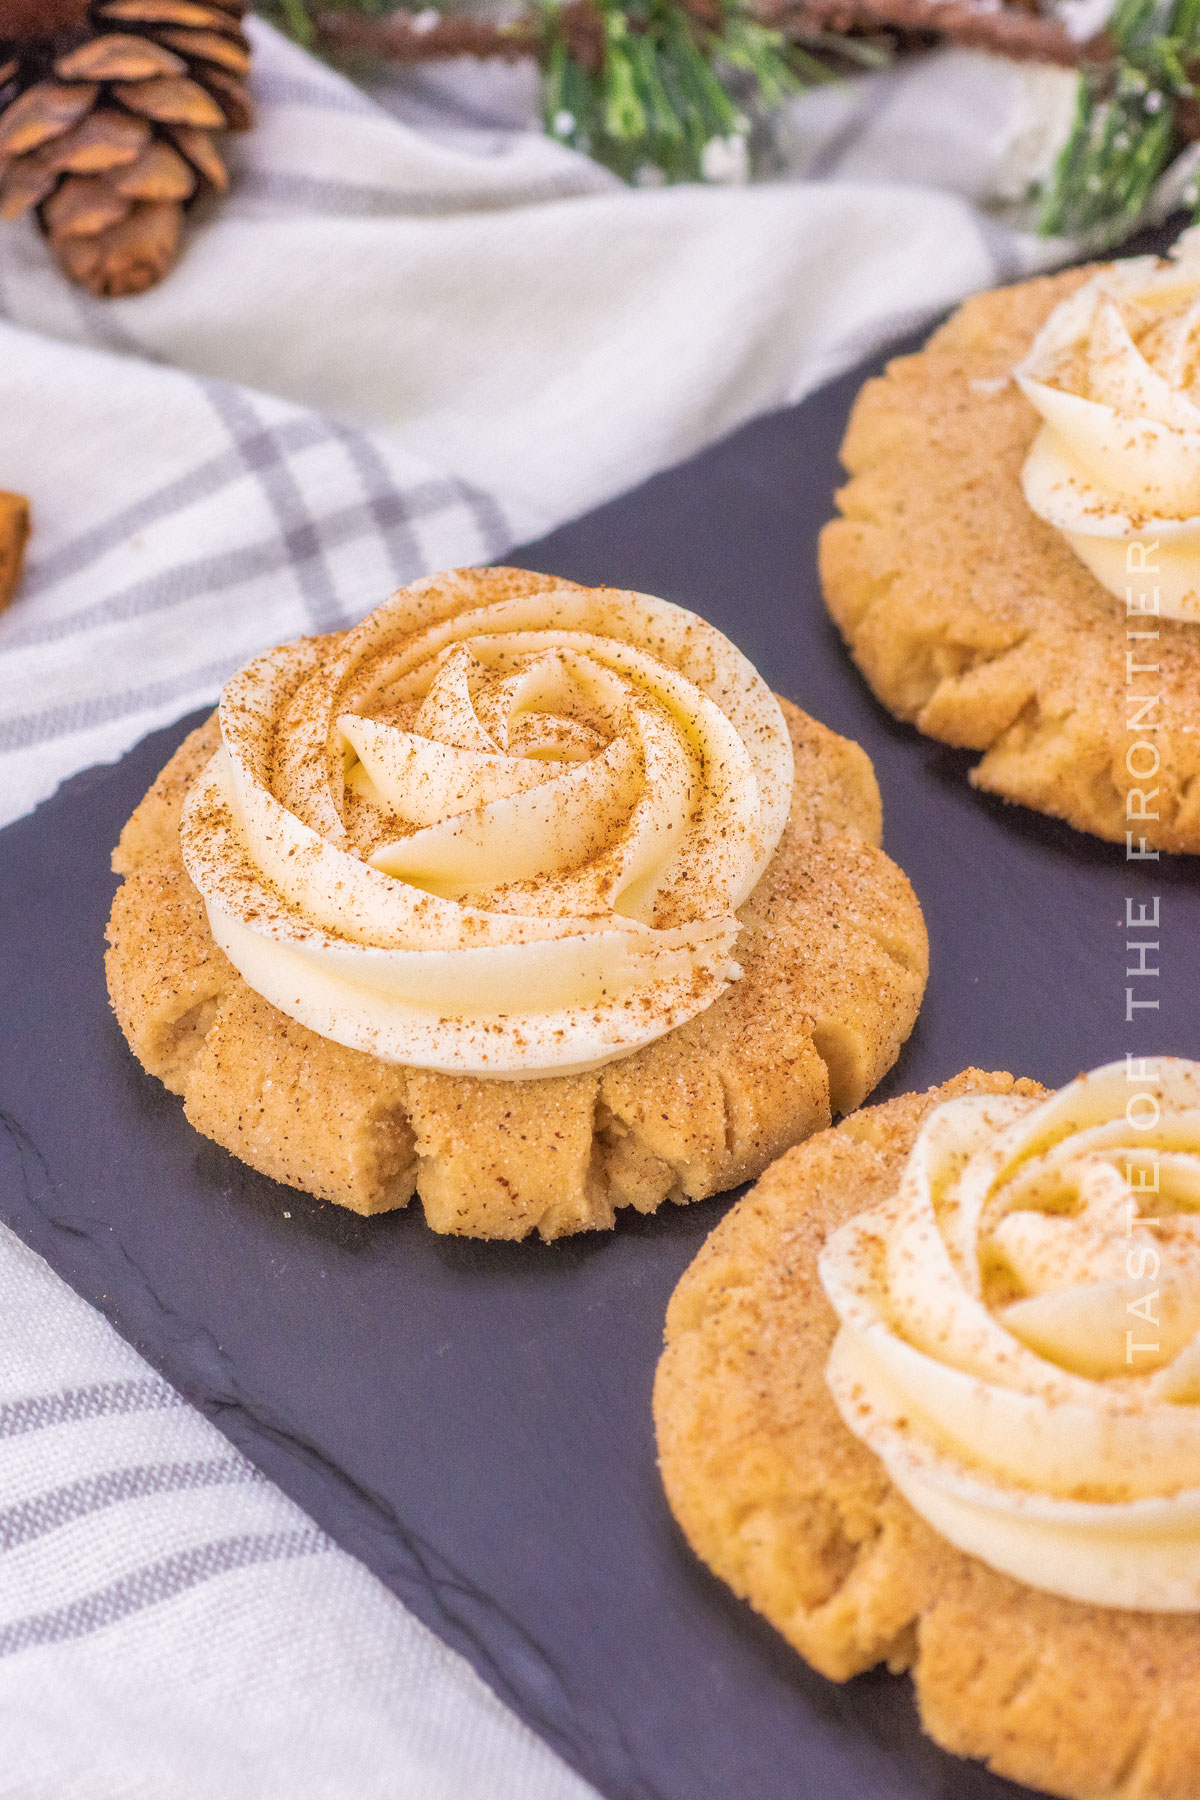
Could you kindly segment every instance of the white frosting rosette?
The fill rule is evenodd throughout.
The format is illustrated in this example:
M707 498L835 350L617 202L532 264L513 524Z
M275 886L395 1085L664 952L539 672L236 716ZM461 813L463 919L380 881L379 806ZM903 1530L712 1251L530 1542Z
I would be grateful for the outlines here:
M255 992L324 1037L389 1061L461 1073L542 1075L593 1067L652 1040L708 1007L736 976L737 911L762 876L788 817L794 764L781 708L751 665L721 634L687 611L649 596L465 571L406 587L345 636L286 644L251 663L226 685L219 710L223 746L189 794L180 832L186 866L204 900L213 936Z
M1051 313L1014 376L1044 421L1025 463L1022 479L1026 500L1034 512L1060 531L1102 584L1121 600L1159 590L1157 612L1183 620L1200 620L1200 231L1182 236L1167 262L1151 256L1127 259L1102 270Z
M1150 1072L1115 1064L1080 1078L1045 1102L990 1096L960 1098L934 1109L916 1142L894 1200L849 1222L830 1238L819 1263L822 1283L841 1324L828 1365L828 1384L846 1426L875 1452L912 1507L950 1542L1033 1587L1105 1606L1166 1611L1200 1611L1200 1064L1161 1058Z

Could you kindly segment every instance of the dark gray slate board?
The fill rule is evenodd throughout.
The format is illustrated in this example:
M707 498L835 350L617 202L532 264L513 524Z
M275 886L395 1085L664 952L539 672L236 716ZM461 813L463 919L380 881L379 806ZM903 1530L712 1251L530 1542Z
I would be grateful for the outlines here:
M436 1239L416 1210L367 1223L266 1182L190 1131L176 1102L134 1066L107 1009L100 966L110 847L129 812L188 725L183 720L111 766L81 774L35 814L0 834L0 1107L0 1208L5 1219L255 1461L449 1643L562 1755L613 1800L992 1800L1017 1789L940 1754L918 1734L907 1682L872 1674L840 1689L821 1681L693 1561L667 1515L655 1471L648 1398L668 1295L729 1197L557 1246L493 1246ZM1121 852L970 792L966 759L891 722L860 684L818 602L813 545L836 483L836 448L860 371L511 559L583 580L638 586L689 605L730 634L779 690L870 750L884 791L887 848L911 876L929 921L934 969L920 1024L884 1092L937 1083L969 1063L1030 1073L1054 1084L1122 1051L1200 1054L1200 866L1186 858L1128 868ZM1125 905L1161 897L1161 1008L1125 1025Z

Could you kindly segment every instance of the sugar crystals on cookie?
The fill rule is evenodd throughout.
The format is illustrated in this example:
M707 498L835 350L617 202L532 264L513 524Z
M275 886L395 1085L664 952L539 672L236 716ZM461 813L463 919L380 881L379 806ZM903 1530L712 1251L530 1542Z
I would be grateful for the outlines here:
M879 849L879 794L865 753L776 697L732 643L694 614L656 598L507 569L436 575L402 590L353 630L268 651L227 683L218 717L186 741L126 826L114 863L125 878L110 919L109 989L120 1024L142 1064L183 1097L190 1124L266 1175L366 1214L404 1205L416 1191L435 1230L493 1237L554 1236L613 1224L617 1210L701 1198L757 1174L777 1153L860 1101L892 1063L917 1014L928 960L923 921L907 881Z
M860 391L841 450L849 478L819 545L825 600L867 682L892 712L934 738L981 753L971 783L1141 853L1200 852L1200 241L1186 233L1172 258L1141 257L1021 283L970 298L915 356L898 358Z
M944 1747L1067 1800L1191 1800L1200 1759L1200 1724L1192 1700L1200 1670L1200 1064L1162 1057L1131 1086L1124 1061L1080 1078L1050 1097L1031 1083L969 1071L944 1088L871 1107L784 1155L715 1230L672 1296L654 1396L660 1463L671 1508L698 1555L823 1673L841 1681L879 1663L912 1673L924 1728Z

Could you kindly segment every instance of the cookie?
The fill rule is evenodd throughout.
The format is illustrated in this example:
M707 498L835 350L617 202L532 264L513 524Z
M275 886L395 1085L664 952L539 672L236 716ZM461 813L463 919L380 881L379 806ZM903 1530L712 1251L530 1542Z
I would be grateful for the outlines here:
M843 1423L826 1382L826 1367L838 1324L818 1277L817 1256L839 1225L891 1198L922 1123L938 1103L965 1094L1040 1095L1037 1084L971 1069L943 1087L866 1109L785 1154L718 1226L680 1282L671 1300L653 1400L661 1469L670 1506L696 1554L825 1676L840 1682L878 1664L911 1673L924 1729L945 1749L983 1761L1000 1774L1072 1800L1193 1800L1200 1761L1200 1724L1193 1701L1200 1674L1200 1617L1118 1610L1040 1592L954 1548L908 1506L876 1456Z
M927 944L920 909L904 876L880 849L880 800L869 760L860 749L782 701L795 767L790 813L765 872L737 914L736 958L743 972L711 1005L650 1043L586 1072L530 1079L472 1075L398 1064L334 1041L286 1015L252 989L215 943L203 903L180 857L180 818L186 797L221 742L215 717L185 741L126 825L113 864L125 878L111 910L107 967L110 996L122 1029L142 1065L182 1098L191 1125L267 1176L365 1214L403 1206L416 1191L434 1230L487 1237L556 1236L612 1224L621 1206L644 1212L707 1196L757 1175L781 1151L859 1104L892 1064L916 1017L927 971Z
M1042 421L1010 376L1050 313L1095 273L1087 268L981 295L968 301L918 354L898 359L862 388L841 451L850 479L837 497L841 516L824 527L819 568L828 607L871 689L896 716L946 744L984 753L970 775L975 786L1099 836L1137 850L1200 852L1200 624L1175 618L1127 618L1125 604L1102 586L1061 534L1032 511L1022 492L1022 470ZM1151 640L1126 635L1149 626L1159 634Z
M29 504L24 495L0 490L0 609L6 607L14 597L21 580L25 550L31 528Z

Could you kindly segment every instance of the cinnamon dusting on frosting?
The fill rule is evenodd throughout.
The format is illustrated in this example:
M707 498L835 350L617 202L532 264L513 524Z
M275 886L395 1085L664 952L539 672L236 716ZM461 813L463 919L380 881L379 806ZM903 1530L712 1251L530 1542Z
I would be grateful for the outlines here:
M215 937L249 983L276 1006L322 1034L390 1061L471 1073L548 1073L595 1065L651 1040L706 1007L735 977L736 912L764 870L788 814L793 760L780 708L751 667L721 635L683 610L644 596L561 585L460 573L407 588L344 638L300 641L264 656L227 684L221 707L223 748L189 798L181 835L189 871L204 897Z
M1189 231L1176 245L1170 261L1141 256L1103 269L1052 312L1014 376L1044 422L1022 470L1023 489L1031 509L1060 532L1105 588L1124 601L1129 588L1155 588L1154 611L1166 617L1200 620L1200 237ZM1149 535L1155 540L1150 561L1140 541Z
M1200 1611L1200 1065L1163 1058L1151 1088L1130 1089L1124 1062L1082 1077L1046 1102L986 1097L955 1100L934 1110L921 1130L894 1200L843 1225L822 1252L820 1277L842 1327L829 1362L828 1382L847 1426L873 1449L913 1508L954 1544L1030 1585L1100 1605L1164 1611ZM1134 1091L1153 1103L1153 1115L1131 1125L1125 1106Z

